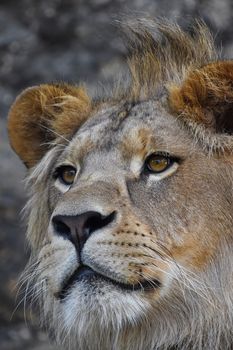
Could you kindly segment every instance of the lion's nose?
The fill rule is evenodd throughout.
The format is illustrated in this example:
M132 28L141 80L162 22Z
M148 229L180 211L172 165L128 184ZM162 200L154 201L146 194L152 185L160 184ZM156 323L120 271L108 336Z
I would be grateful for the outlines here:
M112 222L114 221L116 215L115 211L108 215L104 216L98 212L93 211L89 211L75 216L57 215L52 218L52 222L55 232L59 235L70 240L74 244L78 251L81 251L85 243L92 233L100 229L104 228Z

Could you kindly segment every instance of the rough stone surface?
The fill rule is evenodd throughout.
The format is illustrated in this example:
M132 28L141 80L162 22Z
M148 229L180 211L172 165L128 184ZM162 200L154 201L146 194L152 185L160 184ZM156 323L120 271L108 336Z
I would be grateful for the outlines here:
M215 35L217 45L221 47L224 54L229 57L233 57L233 2L229 0L114 0L20 0L1 0L0 5L0 220L1 224L0 243L0 276L2 282L0 286L0 350L48 350L52 348L49 344L45 335L33 327L29 321L25 322L24 302L15 301L16 292L15 287L20 272L25 264L27 257L24 236L24 225L20 218L20 212L25 203L25 192L23 184L25 170L18 159L10 149L7 139L6 122L7 112L16 95L24 88L44 82L65 80L71 82L86 81L88 86L92 91L98 82L114 82L118 72L124 64L124 48L117 32L116 26L112 24L113 20L122 13L155 16L163 16L188 23L192 21L194 17L201 17L206 21Z

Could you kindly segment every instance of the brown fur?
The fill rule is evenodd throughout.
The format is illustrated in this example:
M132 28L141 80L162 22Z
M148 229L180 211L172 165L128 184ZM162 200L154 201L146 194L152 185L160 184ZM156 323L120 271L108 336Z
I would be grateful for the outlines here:
M9 115L8 127L11 144L16 152L27 166L30 167L36 164L40 160L42 156L50 147L49 142L60 137L60 142L64 142L64 138L70 137L87 118L90 114L91 108L91 101L84 89L65 84L59 84L51 85L45 84L25 90L17 99L11 108Z
M222 132L222 131L231 133L233 129L233 121L231 117L233 110L233 61L219 61L208 65L190 72L184 82L179 86L174 86L170 87L170 92L169 99L172 110L176 113L180 115L182 119L187 120L187 119L211 129L215 132Z
M153 143L155 146L155 141L153 140L153 136L148 137L148 130L144 129L146 130L141 129L136 135L127 135L123 141L121 146L122 154L124 158L129 160L134 156L140 157L144 160L147 153L148 155L148 151L151 147L152 148Z

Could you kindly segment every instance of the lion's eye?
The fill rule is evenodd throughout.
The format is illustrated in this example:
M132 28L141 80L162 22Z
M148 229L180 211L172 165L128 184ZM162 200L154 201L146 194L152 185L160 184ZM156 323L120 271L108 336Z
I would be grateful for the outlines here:
M160 173L166 170L174 163L174 159L170 157L167 155L156 154L152 154L146 159L145 164L146 170L150 172L151 173Z
M74 167L70 166L62 166L57 169L56 170L55 174L55 178L57 178L66 185L68 186L73 184L76 174L76 170Z

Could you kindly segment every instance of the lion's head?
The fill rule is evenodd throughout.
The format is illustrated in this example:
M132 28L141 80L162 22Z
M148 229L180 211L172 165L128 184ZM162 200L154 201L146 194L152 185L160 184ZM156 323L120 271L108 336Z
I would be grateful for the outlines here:
M9 133L12 146L29 169L28 185L31 191L28 207L28 238L32 251L29 272L34 298L38 299L43 322L58 343L69 349L109 350L196 349L232 349L233 305L232 301L233 241L233 155L233 61L219 61L212 45L211 37L203 24L197 24L193 34L185 33L177 26L161 22L139 20L126 26L129 48L128 60L132 79L105 98L90 98L84 88L61 84L42 85L28 89L18 97L9 114Z

